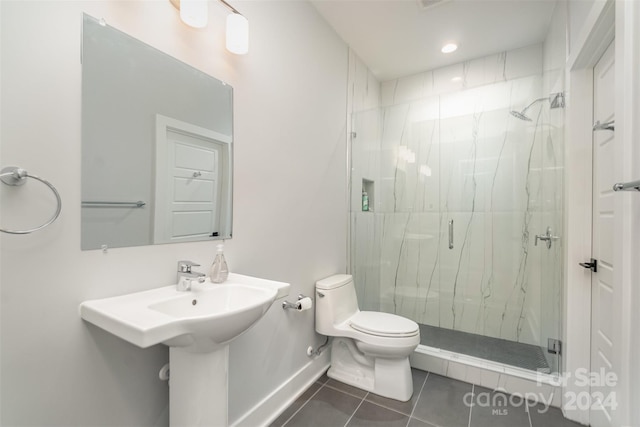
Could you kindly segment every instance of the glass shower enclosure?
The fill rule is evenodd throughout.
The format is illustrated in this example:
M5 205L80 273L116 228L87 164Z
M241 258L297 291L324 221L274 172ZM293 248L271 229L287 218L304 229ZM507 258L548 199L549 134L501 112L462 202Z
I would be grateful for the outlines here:
M562 148L563 94L545 94L542 71L523 76L501 76L491 83L463 84L455 89L416 91L411 97L387 96L382 107L353 114L351 140L350 265L362 310L378 310L405 316L420 324L421 344L537 372L558 373L559 357L547 348L561 337L562 277ZM396 81L393 91L404 82Z

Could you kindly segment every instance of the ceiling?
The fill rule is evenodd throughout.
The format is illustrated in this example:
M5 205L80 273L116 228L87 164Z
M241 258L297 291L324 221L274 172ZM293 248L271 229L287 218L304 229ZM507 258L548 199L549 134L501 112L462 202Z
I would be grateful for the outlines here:
M325 19L367 65L380 81L384 81L492 54L542 42L549 28L556 0L445 0L426 8L422 3L430 0L310 0L314 6ZM458 50L449 54L440 53L442 46L450 41L458 44Z

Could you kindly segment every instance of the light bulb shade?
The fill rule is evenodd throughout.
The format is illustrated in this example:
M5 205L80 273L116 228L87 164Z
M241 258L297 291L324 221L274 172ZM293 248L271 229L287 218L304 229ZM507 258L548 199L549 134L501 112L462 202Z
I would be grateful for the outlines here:
M208 20L208 4L207 0L180 0L180 17L183 22L188 25L195 28L202 28L206 27Z
M226 49L235 54L242 55L248 52L249 35L248 20L243 16L237 13L233 13L227 16L226 29Z

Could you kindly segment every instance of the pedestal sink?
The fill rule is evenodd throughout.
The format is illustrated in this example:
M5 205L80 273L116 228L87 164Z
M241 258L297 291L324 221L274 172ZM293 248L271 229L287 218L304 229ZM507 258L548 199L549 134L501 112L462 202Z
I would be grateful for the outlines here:
M179 292L175 285L109 298L85 301L80 306L80 314L83 319L133 344L143 348L162 343L170 347L170 426L227 426L228 343L248 329L261 318L276 299L288 295L290 284L231 273L224 284L194 283L191 291Z

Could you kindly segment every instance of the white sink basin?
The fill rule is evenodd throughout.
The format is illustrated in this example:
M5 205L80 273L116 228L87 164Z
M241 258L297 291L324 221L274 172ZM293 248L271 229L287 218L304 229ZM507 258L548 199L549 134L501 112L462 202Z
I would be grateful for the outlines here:
M221 347L247 330L264 315L275 299L288 295L290 284L267 280L231 273L224 284L214 284L208 281L200 284L194 282L191 291L182 292L177 290L175 285L155 289L121 296L83 302L80 306L80 314L83 319L131 343L143 348L162 343L172 347L191 347L191 351L200 352L209 352Z

